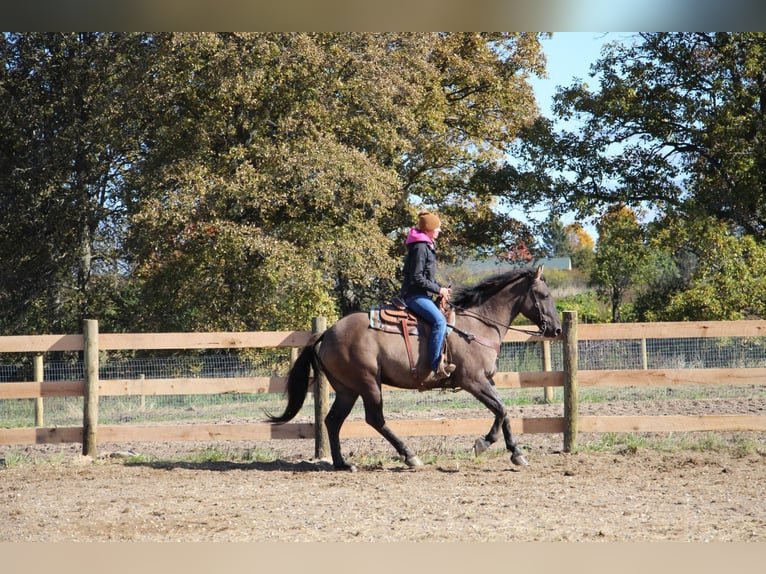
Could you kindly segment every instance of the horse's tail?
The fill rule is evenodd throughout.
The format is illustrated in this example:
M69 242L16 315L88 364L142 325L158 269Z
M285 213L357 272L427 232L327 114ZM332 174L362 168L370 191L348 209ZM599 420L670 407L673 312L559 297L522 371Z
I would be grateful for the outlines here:
M319 363L316 351L316 347L323 334L317 334L312 337L297 358L289 373L286 392L288 399L287 405L283 414L278 417L267 413L268 421L277 424L285 423L293 419L300 411L307 395L310 381L310 371L312 366L315 373L319 373Z

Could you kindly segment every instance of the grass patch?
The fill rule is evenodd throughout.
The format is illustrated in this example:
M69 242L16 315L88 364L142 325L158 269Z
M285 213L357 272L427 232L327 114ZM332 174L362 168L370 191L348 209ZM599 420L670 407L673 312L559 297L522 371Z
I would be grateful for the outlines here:
M647 438L644 436L632 433L618 433L610 432L601 434L598 440L581 446L578 450L581 452L615 452L624 454L637 452L640 448L649 448L650 444Z
M621 433L602 433L597 440L580 446L579 452L612 452L620 454L633 454L642 449L661 452L669 452L683 450L702 452L728 453L736 457L745 457L751 455L766 456L766 444L757 440L739 435L729 438L717 433L661 434Z
M8 452L0 458L0 468L8 468L21 466L27 464L31 464L33 461L29 454L15 449Z
M63 463L68 456L63 453L37 454L28 451L24 448L14 448L9 450L4 454L0 456L0 468L7 468L24 466L29 465L37 465L48 464L53 465Z
M274 462L279 458L277 453L269 449L265 450L254 448L239 449L223 448L216 446L210 446L188 456L186 462L199 463L230 462L241 463L264 462Z
M485 461L508 455L507 451L503 448L490 448L476 458L473 448L466 448L455 444L449 436L441 440L436 440L412 449L425 466L432 466L453 465L457 463L472 463ZM374 444L369 448L362 446L350 451L347 456L348 461L363 469L370 470L380 469L393 465L404 465L404 460L385 444L382 448Z
M236 449L216 446L209 446L188 455L181 460L173 460L161 459L141 454L135 454L124 459L125 464L134 465L144 465L149 464L156 467L168 467L177 466L179 462L192 465L201 465L219 463L262 463L275 462L279 457L277 453L269 449L264 450L257 448Z

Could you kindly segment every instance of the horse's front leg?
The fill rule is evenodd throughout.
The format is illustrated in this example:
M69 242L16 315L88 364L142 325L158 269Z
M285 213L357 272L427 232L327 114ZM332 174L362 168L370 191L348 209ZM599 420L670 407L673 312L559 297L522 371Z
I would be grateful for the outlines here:
M476 439L474 446L475 455L478 456L487 450L490 446L496 442L499 436L499 433L503 423L504 417L503 415L495 415L494 422L489 432L485 437Z
M513 464L525 466L529 464L518 446L512 433L508 413L491 379L472 388L465 389L472 394L496 416L489 432L485 437L477 439L474 445L474 451L477 456L487 450L491 444L497 441L501 428L503 433L507 449L511 454L511 460Z

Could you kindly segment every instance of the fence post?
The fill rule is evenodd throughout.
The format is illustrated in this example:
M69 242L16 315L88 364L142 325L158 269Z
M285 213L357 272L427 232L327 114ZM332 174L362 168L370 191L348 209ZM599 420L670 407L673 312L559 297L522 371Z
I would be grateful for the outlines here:
M563 311L563 359L564 381L564 441L563 450L568 453L577 451L578 417L578 386L577 382L578 360L577 311Z
M83 336L84 340L84 392L83 415L83 447L82 454L86 456L97 457L98 394L99 390L99 369L98 320L85 320Z
M646 338L641 338L641 348L642 370L648 370L648 360L647 345Z
M144 393L145 373L140 373L139 375L140 387L141 391L140 398L140 411L145 413L146 407L146 396Z
M329 386L325 376L320 372L314 371L314 409L315 445L315 459L324 459L329 457L329 439L324 423L326 417L329 409ZM326 331L326 318L322 317L315 317L312 321L312 330L314 334Z
M543 340L542 346L543 371L548 372L552 370L550 340ZM546 386L544 389L544 403L549 404L553 402L553 387Z
M42 354L35 354L33 362L33 367L34 381L38 383L42 383L44 379L43 356ZM44 426L44 405L42 396L35 399L35 426L40 427Z

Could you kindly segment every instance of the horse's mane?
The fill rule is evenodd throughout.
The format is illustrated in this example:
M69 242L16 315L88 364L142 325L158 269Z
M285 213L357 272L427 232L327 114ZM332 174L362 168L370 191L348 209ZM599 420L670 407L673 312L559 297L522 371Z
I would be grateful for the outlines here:
M483 279L474 286L460 288L451 298L450 301L454 306L465 309L481 305L509 284L514 282L525 276L529 276L534 273L534 269L524 268L516 268L509 271L498 273Z

